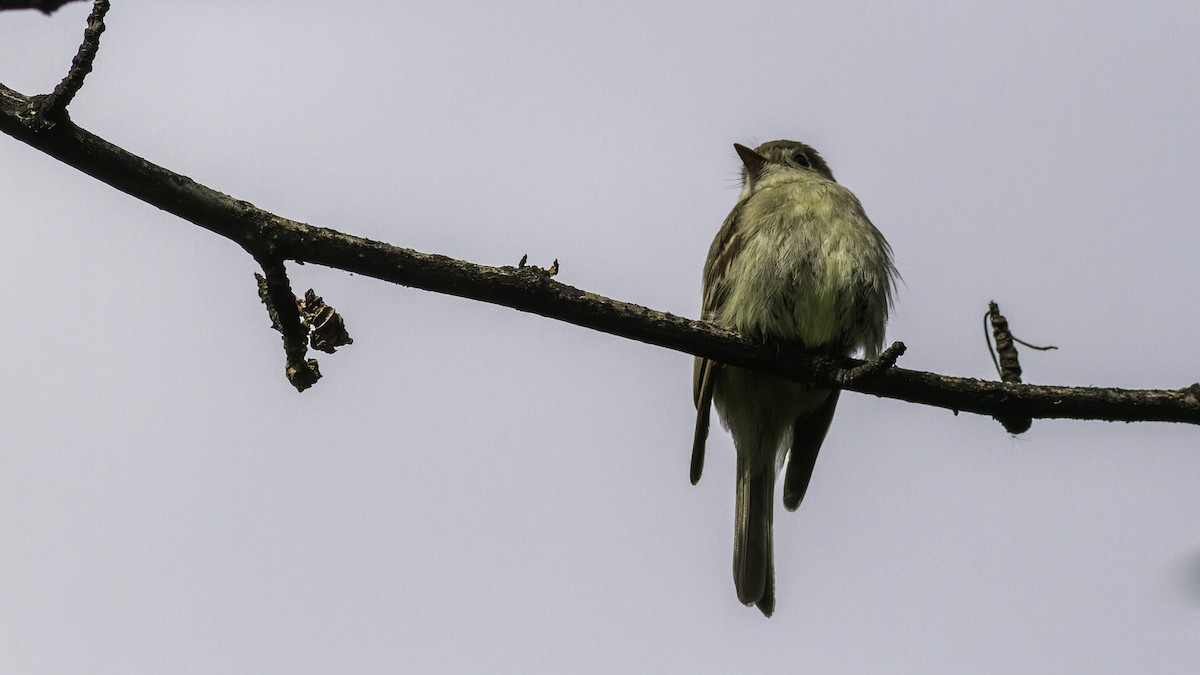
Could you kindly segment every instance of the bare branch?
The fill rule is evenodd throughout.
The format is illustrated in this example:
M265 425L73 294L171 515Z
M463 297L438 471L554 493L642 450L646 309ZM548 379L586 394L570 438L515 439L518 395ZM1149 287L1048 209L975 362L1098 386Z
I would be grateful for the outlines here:
M12 9L36 9L48 15L59 9L63 6L69 3L78 1L80 0L0 0L0 11Z
M68 120L46 131L36 132L23 123L19 113L29 105L29 98L0 84L0 130L120 190L236 242L248 251L269 251L278 258L318 264L403 285L506 306L620 336L825 387L835 387L922 404L997 417L1020 415L1035 418L1067 418L1118 421L1167 421L1200 424L1200 383L1180 390L1136 390L1038 386L984 381L895 368L874 372L853 371L865 363L854 359L830 359L756 343L709 324L596 295L558 282L544 270L534 267L492 267L420 252L290 220L262 210L151 163L85 131Z

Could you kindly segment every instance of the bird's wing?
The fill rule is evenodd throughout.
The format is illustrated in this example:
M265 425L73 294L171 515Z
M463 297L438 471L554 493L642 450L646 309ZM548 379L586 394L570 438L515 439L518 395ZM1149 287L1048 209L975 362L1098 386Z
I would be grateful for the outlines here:
M703 291L702 318L707 321L713 321L725 299L728 290L725 279L728 266L742 247L742 239L737 233L737 224L740 210L735 208L726 219L711 244L703 272ZM693 391L697 412L689 479L695 485L702 475L705 452L705 444L710 426L714 370L720 366L709 359L697 357L694 368Z
M712 360L697 357L695 366L694 387L694 395L697 411L690 470L690 480L693 485L697 484L702 474L705 454L705 445L709 429L713 389L712 373L716 365Z
M785 474L783 499L785 507L790 511L796 510L805 495L819 451L831 422L841 390L831 390L820 407L795 422L793 428L793 440Z

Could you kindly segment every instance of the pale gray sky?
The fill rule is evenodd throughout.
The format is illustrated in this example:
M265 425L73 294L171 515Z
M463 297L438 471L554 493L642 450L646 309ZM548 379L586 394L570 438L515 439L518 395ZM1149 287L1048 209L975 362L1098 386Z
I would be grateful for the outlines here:
M0 395L0 671L18 673L507 672L1192 673L1200 654L1200 429L1175 425L1040 421L1016 439L991 420L853 394L844 396L802 510L777 517L778 611L770 621L738 604L732 582L733 453L728 434L714 432L703 482L687 482L692 423L690 357L496 307L393 286L311 266L290 270L298 292L312 286L344 314L356 344L321 361L324 380L302 395L284 381L282 349L255 294L253 261L235 246L0 136L0 286L7 326ZM78 124L135 153L287 217L487 264L561 261L563 283L695 318L704 251L737 196L733 144L792 137L816 146L892 243L904 281L888 336L910 346L902 366L991 378L980 323L988 300L998 300L1019 335L1062 350L1021 355L1030 382L1176 388L1199 380L1196 256L1200 250L1200 5L1194 2L792 3L480 3L116 2L94 71L70 112ZM35 12L0 13L0 81L27 94L49 91L67 69L89 8L79 3L48 18Z

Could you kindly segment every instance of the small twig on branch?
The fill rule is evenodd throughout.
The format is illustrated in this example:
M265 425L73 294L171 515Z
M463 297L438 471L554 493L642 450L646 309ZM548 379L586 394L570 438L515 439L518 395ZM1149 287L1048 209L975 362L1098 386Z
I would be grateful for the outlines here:
M1003 382L1021 383L1022 370L1019 363L1019 359L1008 324L1007 319L1001 314L997 302L991 301L985 316L985 338L998 374ZM991 337L994 337L995 345L994 351L987 332L986 327L989 322L991 326Z
M266 276L255 274L260 299L267 307L273 328L280 332L283 339L286 358L285 371L287 378L298 391L304 391L313 385L321 376L316 359L306 359L308 332L304 325L286 273L286 269L282 259L262 256L256 256Z
M898 359L906 350L906 346L901 342L895 342L877 356L859 365L848 369L841 372L838 377L839 386L845 388L857 383L876 377L880 373L895 366Z
M26 123L35 129L46 129L65 119L67 115L67 107L81 88L87 75L92 70L94 60L98 52L100 37L105 30L104 17L110 6L109 0L95 0L92 11L88 19L82 43L73 59L68 73L50 94L33 97L26 115Z
M993 352L991 340L986 342L1002 382L1013 384L1021 383L1022 370L1019 361L1018 353L1006 318L1001 314L997 302L991 301L985 317L985 326L990 319L996 349ZM1026 415L999 415L994 418L1010 433L1016 435L1029 430L1032 424L1032 418ZM985 329L985 341L988 336Z
M1013 336L1006 318L1001 314L997 302L991 301L984 318L985 328L985 340L994 364L1002 382L1016 384L1022 383L1022 372L1017 351L1014 342L1036 350L1042 351L1058 349L1054 346L1036 346L1023 341ZM1032 424L1032 419L1025 415L999 415L995 417L1009 433L1016 435L1028 431ZM989 320L992 328L991 336L988 335L987 328ZM995 338L995 350L992 345L991 337Z
M549 268L541 268L534 265L528 265L528 254L524 254L519 262L517 268L524 273L529 274L535 274L544 276L548 278L555 276L559 273L559 262L556 257Z
M985 341L998 374L1004 382L1020 383L1022 372L1014 343L1039 351L1058 350L1057 346L1050 345L1044 346L1037 346L1015 337L1009 329L1007 320L999 311L998 304L992 301L984 317ZM992 328L991 335L987 334L989 321ZM993 336L996 344L995 350L992 344ZM997 357L997 351L1001 353L998 361Z

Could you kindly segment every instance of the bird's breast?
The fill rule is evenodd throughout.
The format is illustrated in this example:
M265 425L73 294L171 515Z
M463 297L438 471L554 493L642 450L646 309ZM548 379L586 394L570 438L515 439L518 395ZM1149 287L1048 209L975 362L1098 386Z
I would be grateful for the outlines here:
M847 345L860 321L855 315L857 301L876 281L869 272L888 256L881 239L852 193L838 184L827 181L786 183L756 192L742 203L743 244L725 279L727 299L714 319L722 325L752 337L789 341L796 340L811 348Z

